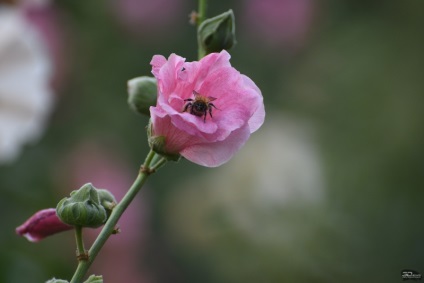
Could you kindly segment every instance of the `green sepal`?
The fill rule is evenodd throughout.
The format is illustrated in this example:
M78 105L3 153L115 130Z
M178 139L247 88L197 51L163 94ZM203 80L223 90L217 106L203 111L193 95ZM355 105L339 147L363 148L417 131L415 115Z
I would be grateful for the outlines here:
M235 33L235 19L233 11L230 8L230 10L219 15L215 17L207 19L201 23L198 29L197 33L199 42L207 54L215 52L220 52L225 49L225 50L229 50L236 44Z
M83 282L85 283L103 283L103 277L100 275L92 275L85 281Z
M97 189L93 187L91 183L89 183L84 185L78 190L71 192L70 197L62 199L58 204L56 208L56 212L61 221L69 225L76 226L96 228L104 224L107 219L107 214L105 208L101 205Z
M107 217L108 219L114 207L116 206L117 202L114 196L108 190L102 189L97 189L97 192L99 197L99 201L106 211L107 215Z
M70 282L65 280L53 278L49 280L44 283L68 283Z
M143 76L130 79L127 84L128 94L128 103L131 109L137 113L145 115L150 116L150 112L149 108L156 105L157 97L157 81L154 77Z
M178 153L174 153L166 151L166 137L164 136L154 136L153 134L153 130L151 121L150 119L147 129L148 143L150 147L153 151L167 159L169 161L174 161L178 162L181 157L182 156Z

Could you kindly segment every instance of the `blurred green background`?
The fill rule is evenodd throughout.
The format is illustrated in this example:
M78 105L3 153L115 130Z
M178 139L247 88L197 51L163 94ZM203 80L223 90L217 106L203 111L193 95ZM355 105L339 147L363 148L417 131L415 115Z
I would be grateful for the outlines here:
M255 81L263 93L267 114L265 123L235 158L220 168L208 169L183 161L169 164L151 177L133 205L143 207L134 210L128 225L102 252L104 263L94 265L91 272L105 274L105 282L205 282L400 282L402 269L412 269L424 273L424 228L422 224L424 188L424 138L422 124L424 117L424 51L424 2L415 0L391 1L234 0L230 1L209 1L208 16L214 16L231 8L235 12L237 44L230 52L232 66ZM116 182L124 187L130 184L148 150L145 131L147 119L131 112L126 103L126 81L134 77L149 74L152 55L177 53L191 61L197 59L196 29L188 23L188 14L197 8L197 1L177 0L146 1L73 1L57 0L49 6L49 12L54 14L63 44L59 60L63 69L61 81L56 88L56 104L45 133L39 142L25 147L17 160L10 164L0 165L0 214L2 218L0 237L0 283L41 282L53 277L70 279L76 266L74 240L70 231L33 244L15 235L15 228L37 210L53 206L72 190L89 181L111 190ZM127 234L140 235L128 241L118 241ZM113 279L111 274L126 275L125 280ZM118 253L124 242L128 249Z

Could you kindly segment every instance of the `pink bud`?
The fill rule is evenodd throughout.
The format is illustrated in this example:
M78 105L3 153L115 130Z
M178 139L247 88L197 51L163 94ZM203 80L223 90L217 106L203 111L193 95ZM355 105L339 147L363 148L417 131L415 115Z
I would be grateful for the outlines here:
M20 226L16 228L16 233L21 236L23 236L32 242L37 242L48 236L64 231L68 230L73 229L73 226L68 225L60 221L60 220L56 214L56 208L47 208L39 211L29 218L25 223Z

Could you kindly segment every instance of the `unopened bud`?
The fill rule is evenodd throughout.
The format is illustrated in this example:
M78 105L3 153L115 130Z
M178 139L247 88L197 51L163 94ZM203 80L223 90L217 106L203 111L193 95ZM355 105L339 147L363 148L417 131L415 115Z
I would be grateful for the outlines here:
M230 8L230 10L219 15L215 17L208 19L202 22L198 29L198 40L207 54L215 52L220 52L225 49L225 50L229 50L236 43L235 34L235 20L233 11Z
M69 230L75 227L66 224L61 221L56 214L56 208L47 208L39 211L29 218L25 223L20 226L16 228L16 233L21 236L23 236L32 242L38 242L46 237L60 232Z
M157 97L157 82L155 78L146 76L142 76L140 77L134 78L128 81L128 103L131 109L138 113L150 116L149 108L156 105Z
M87 183L78 190L71 192L70 197L62 199L58 204L56 208L57 216L65 223L74 226L88 227L95 228L104 224L107 219L107 214L105 208L101 205L97 189L93 187L91 183Z

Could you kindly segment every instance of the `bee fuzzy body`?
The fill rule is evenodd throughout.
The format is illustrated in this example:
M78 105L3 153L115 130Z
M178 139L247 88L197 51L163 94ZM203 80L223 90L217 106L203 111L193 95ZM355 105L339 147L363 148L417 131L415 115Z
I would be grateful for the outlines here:
M187 112L187 111L191 114L200 117L204 116L204 122L206 122L206 118L208 113L212 119L212 110L213 108L218 109L211 101L213 101L217 99L215 98L210 96L206 97L202 96L202 95L195 91L192 92L195 96L194 100L190 98L183 100L187 102L183 110L183 112Z

